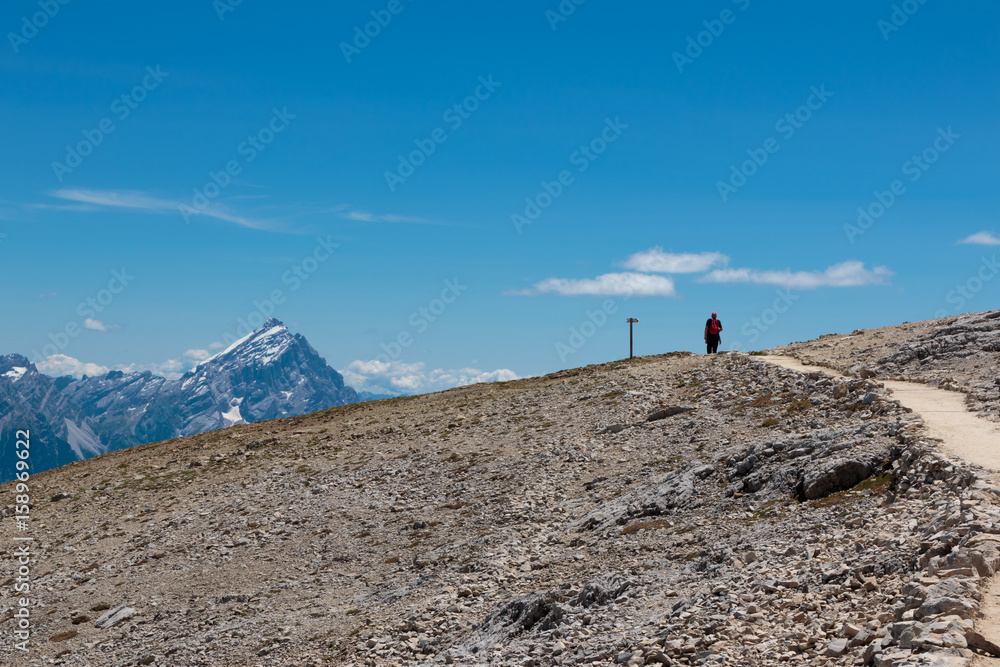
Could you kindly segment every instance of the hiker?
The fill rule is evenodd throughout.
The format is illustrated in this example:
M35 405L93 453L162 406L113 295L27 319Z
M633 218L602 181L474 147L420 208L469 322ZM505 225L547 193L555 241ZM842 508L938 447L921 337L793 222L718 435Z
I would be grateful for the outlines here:
M723 329L721 321L717 317L717 313L712 311L711 318L707 320L704 333L704 338L707 345L707 354L717 353L721 339L720 334Z

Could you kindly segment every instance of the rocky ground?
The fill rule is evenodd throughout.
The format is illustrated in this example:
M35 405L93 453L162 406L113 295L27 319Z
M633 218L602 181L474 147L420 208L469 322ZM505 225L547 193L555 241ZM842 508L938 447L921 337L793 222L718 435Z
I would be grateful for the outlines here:
M744 665L967 665L974 648L999 651L975 633L982 581L1000 567L1000 492L983 472L944 457L922 435L921 421L890 398L873 376L839 380L816 373L802 375L735 353L706 357L680 353L575 369L540 378L467 387L431 395L346 406L297 418L255 424L129 449L39 474L31 479L32 520L28 533L36 539L32 571L30 652L23 654L8 640L17 624L11 578L0 583L0 660L3 664L122 665ZM5 484L0 544L13 545L13 487ZM935 325L899 330L898 337L922 346ZM888 349L860 360L869 366L895 353ZM17 567L5 545L4 572Z

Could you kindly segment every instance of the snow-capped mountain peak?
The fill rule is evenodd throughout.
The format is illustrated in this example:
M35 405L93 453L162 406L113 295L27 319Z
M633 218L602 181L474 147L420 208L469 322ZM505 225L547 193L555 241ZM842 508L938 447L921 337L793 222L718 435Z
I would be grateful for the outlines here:
M190 372L196 372L197 368L210 363L219 363L235 354L244 358L251 358L255 355L259 355L261 363L266 364L273 360L287 344L292 335L281 321L275 318L269 318L262 326L239 339L235 341L222 351L198 363L197 367Z
M7 415L0 414L0 435L4 436L22 423L46 423L45 438L56 448L46 459L33 457L40 470L115 449L252 422L302 414L358 401L358 395L300 334L292 334L282 322L271 317L258 328L172 382L146 371L129 373L117 371L78 380L67 377L55 379L40 373L21 355L0 356L0 405L15 406ZM0 441L0 454L5 454L8 443Z

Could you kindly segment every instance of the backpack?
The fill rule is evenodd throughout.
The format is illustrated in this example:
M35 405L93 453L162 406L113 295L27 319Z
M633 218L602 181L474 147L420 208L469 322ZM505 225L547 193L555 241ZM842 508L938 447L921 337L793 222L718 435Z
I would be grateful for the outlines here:
M708 328L709 334L716 335L720 333L722 329L721 321L717 319L710 319L708 324Z

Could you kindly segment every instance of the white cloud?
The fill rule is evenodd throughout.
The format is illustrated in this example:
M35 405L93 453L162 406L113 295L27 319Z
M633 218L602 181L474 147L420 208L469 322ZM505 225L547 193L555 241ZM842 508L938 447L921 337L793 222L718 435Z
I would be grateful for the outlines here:
M107 367L92 363L86 363L63 354L56 354L48 357L36 366L39 372L56 377L68 375L79 378L84 375L97 376L107 373L110 369Z
M215 341L210 344L208 348L209 350L213 350L222 349L226 347L227 347L224 343L217 341Z
M824 287L851 287L869 285L884 285L894 273L884 266L877 266L870 270L865 268L862 261L847 261L829 267L823 272L793 272L789 270L777 271L759 271L745 268L716 270L699 279L698 282L713 283L749 283L774 285L786 288L803 290Z
M450 370L440 369L426 370L426 365L422 362L409 364L398 360L387 362L376 360L364 361L358 360L351 363L348 368L339 371L344 377L346 383L359 391L367 391L379 394L413 394L439 391L455 387L484 382L506 381L517 379L517 375L509 369L501 369L490 371L472 368L454 369Z
M54 197L95 207L123 208L164 214L168 213L180 215L182 206L194 215L202 215L256 229L268 228L263 222L251 219L231 213L228 208L217 202L210 203L203 209L196 209L189 201L169 200L156 198L141 192L124 190L119 191L93 190L82 188L62 188L51 193Z
M193 362L174 359L169 359L163 362L146 364L139 364L119 365L114 369L128 373L138 373L149 371L156 375L161 376L169 380L174 380L178 378L193 366Z
M203 361L211 356L211 354L208 350L200 349L189 349L184 354L185 358L196 362Z
M1000 239L992 231L981 231L957 242L960 244L988 245L1000 245Z
M85 375L91 377L103 375L114 369L127 373L150 371L154 374L165 377L170 380L177 379L194 363L170 358L162 363L118 365L113 369L99 364L84 362L64 354L54 354L37 365L39 372L56 377L68 375L79 378Z
M676 292L673 280L669 277L627 272L603 274L593 279L574 279L552 278L544 280L525 290L513 290L505 293L509 295L524 295L528 296L553 293L565 296L626 296L649 297L675 297Z
M99 320L91 318L86 318L82 324L84 328L94 331L107 332L107 331L121 328L120 324L106 324Z
M647 273L666 273L670 274L703 272L715 267L723 267L728 265L729 257L718 252L692 253L666 253L658 246L651 249L633 254L622 265L625 269Z
M169 379L175 379L188 370L190 365L179 360L171 359L158 364L153 364L149 369L155 374L161 375Z
M134 191L104 191L81 188L63 188L52 192L53 196L61 199L104 207L125 208L148 210L176 209L177 203L152 197L143 193Z
M388 214L375 214L368 211L360 210L348 210L346 211L339 211L340 216L346 219L362 222L379 222L398 223L421 224L435 225L442 224L419 217Z

